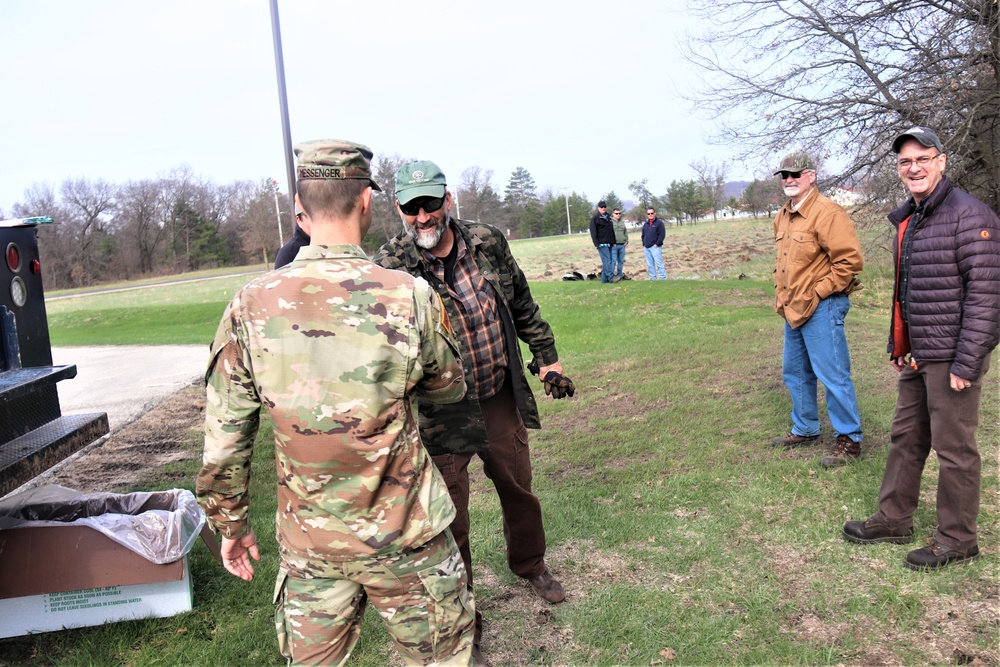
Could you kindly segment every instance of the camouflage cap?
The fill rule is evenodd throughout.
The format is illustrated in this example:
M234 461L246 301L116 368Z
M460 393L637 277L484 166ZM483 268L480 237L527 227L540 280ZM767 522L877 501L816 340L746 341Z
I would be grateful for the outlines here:
M787 155L782 159L774 175L779 175L782 171L789 172L801 172L807 170L815 171L815 164L809 155L801 150Z
M377 183L373 180L371 172L371 160L374 154L367 146L350 141L331 139L322 139L300 143L295 146L294 151L297 161L297 180L352 179L361 179L369 181L374 190L381 191Z
M395 196L401 205L420 197L444 197L446 192L446 177L435 163L428 161L415 161L402 165L397 171L395 177Z
M939 138L935 132L928 127L915 126L907 130L895 138L892 145L894 153L899 153L903 143L908 139L914 139L927 148L935 147L941 154L945 152L942 144Z

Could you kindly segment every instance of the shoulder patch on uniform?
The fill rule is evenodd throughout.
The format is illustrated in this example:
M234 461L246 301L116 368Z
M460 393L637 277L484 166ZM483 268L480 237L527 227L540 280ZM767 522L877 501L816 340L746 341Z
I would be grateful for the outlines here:
M990 234L989 230L985 229L982 229L980 233L981 238L985 240L989 239L991 235Z
M453 335L452 329L450 325L450 319L447 311L444 306L440 293L434 292L433 293L437 300L438 309L441 315L440 321L443 328L448 335Z

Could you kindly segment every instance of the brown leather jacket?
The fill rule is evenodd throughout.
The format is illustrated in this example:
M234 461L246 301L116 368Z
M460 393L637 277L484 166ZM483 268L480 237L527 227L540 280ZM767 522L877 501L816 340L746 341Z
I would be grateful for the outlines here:
M797 211L793 211L789 201L778 213L774 221L777 261L773 276L776 291L775 310L793 329L802 326L814 313L821 299L845 291L863 267L863 258L855 226L842 207L816 191L810 192Z

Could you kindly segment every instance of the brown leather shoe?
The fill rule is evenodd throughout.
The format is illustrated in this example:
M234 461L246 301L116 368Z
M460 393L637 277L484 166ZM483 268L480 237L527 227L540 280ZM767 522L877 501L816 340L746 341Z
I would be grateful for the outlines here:
M770 446L781 447L788 449L809 445L817 443L821 436L820 435L808 436L801 436L790 432L788 435L774 439L770 442Z
M821 461L821 465L825 468L836 467L845 465L860 458L861 454L861 448L860 443L855 442L845 435L841 435L837 437L835 446L829 455L824 457Z
M912 541L913 533L913 528L894 528L871 518L865 521L850 521L845 524L842 531L843 537L849 541L861 544L871 544L884 542L898 544L906 544Z
M565 600L565 592L560 582L554 578L547 569L540 575L529 580L530 585L536 594L550 604L556 604Z
M935 542L929 546L909 552L904 562L905 567L916 570L927 571L940 569L952 563L967 563L979 557L979 547L975 545L967 549L963 550L952 549Z

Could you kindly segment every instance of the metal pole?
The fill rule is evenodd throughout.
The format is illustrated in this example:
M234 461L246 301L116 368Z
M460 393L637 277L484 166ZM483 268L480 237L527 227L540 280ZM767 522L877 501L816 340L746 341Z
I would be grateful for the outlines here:
M453 199L455 203L456 211L456 218L461 219L460 207L458 198L457 189L453 194Z
M296 182L289 121L287 98L278 11L277 0L270 0L270 6L275 60L284 146L289 198L289 210L295 212L294 201L296 187Z
M271 179L273 193L275 202L276 213L279 236L279 242L280 246L284 246L283 233L281 222L280 210L278 196L278 185L277 180Z
M571 236L570 215L568 200L568 196L564 189L564 198L566 207L567 227L567 234Z

